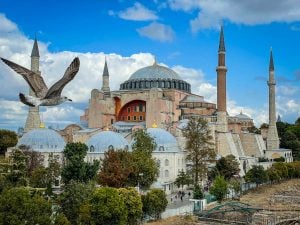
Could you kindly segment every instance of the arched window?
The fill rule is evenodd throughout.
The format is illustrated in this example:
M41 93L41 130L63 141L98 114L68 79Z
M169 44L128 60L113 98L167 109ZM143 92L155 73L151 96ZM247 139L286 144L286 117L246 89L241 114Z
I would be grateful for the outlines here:
M108 150L114 150L114 149L113 145L109 145L108 148Z
M90 147L90 152L94 152L95 150L94 146L92 144Z
M165 170L165 177L168 178L169 176L169 171L167 170Z
M167 159L165 159L165 166L169 166L169 160Z
M164 151L164 146L160 146L159 149L159 151Z

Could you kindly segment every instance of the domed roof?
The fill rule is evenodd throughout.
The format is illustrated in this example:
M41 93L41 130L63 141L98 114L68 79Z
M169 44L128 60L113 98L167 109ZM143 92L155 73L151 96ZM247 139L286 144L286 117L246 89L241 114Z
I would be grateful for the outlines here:
M156 150L154 151L163 152L177 152L179 151L178 144L176 139L172 134L165 130L160 128L149 128L148 127L147 132L155 141L157 145Z
M145 79L149 80L154 79L154 80L159 79L172 79L181 80L180 76L174 71L171 69L154 63L152 66L148 66L140 69L133 73L129 79L130 80L134 80Z
M88 153L92 153L94 152L99 153L103 153L110 149L118 150L119 149L128 149L129 144L128 142L123 136L116 132L110 131L103 131L101 132L96 134L91 137L86 143L89 149Z
M244 114L241 112L239 112L241 113L235 116L235 117L241 120L252 120L248 115Z
M41 128L37 129L35 129L28 132L23 135L19 140L17 146L24 145L29 146L32 150L40 152L61 152L63 151L66 144L63 138L55 131L51 129Z

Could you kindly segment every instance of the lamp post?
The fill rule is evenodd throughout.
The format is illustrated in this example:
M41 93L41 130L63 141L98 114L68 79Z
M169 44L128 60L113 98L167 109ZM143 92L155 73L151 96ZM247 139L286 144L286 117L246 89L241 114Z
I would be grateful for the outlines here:
M140 193L140 183L139 180L140 182L140 177L144 176L143 175L143 173L139 173L138 176L139 174L138 179L138 193Z

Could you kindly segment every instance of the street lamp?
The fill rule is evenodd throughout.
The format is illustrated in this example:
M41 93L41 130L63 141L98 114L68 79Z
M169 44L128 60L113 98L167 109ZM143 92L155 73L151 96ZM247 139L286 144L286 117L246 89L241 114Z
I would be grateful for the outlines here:
M138 176L139 176L138 179L138 193L140 193L140 182L139 181L141 176L142 178L143 174L144 173L139 173Z

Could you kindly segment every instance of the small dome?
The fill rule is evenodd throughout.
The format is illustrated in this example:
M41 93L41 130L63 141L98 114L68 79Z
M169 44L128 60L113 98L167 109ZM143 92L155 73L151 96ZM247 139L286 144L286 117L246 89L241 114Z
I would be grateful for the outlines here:
M172 69L159 65L155 63L151 66L148 66L140 69L135 72L130 76L129 80L146 79L150 80L153 79L172 79L181 80L180 76L174 71Z
M160 128L148 128L147 131L152 138L154 138L155 141L157 145L155 152L177 152L179 151L178 144L176 139L172 134L165 130Z
M64 140L56 131L50 129L42 128L38 128L40 129L35 129L28 132L23 135L19 140L17 146L25 145L30 147L32 150L40 152L61 152L63 151L66 144Z
M111 131L103 131L101 132L96 134L91 137L86 143L88 147L89 148L88 153L96 152L97 153L103 153L110 149L118 150L119 149L128 149L129 144L127 140L121 135L118 133Z

